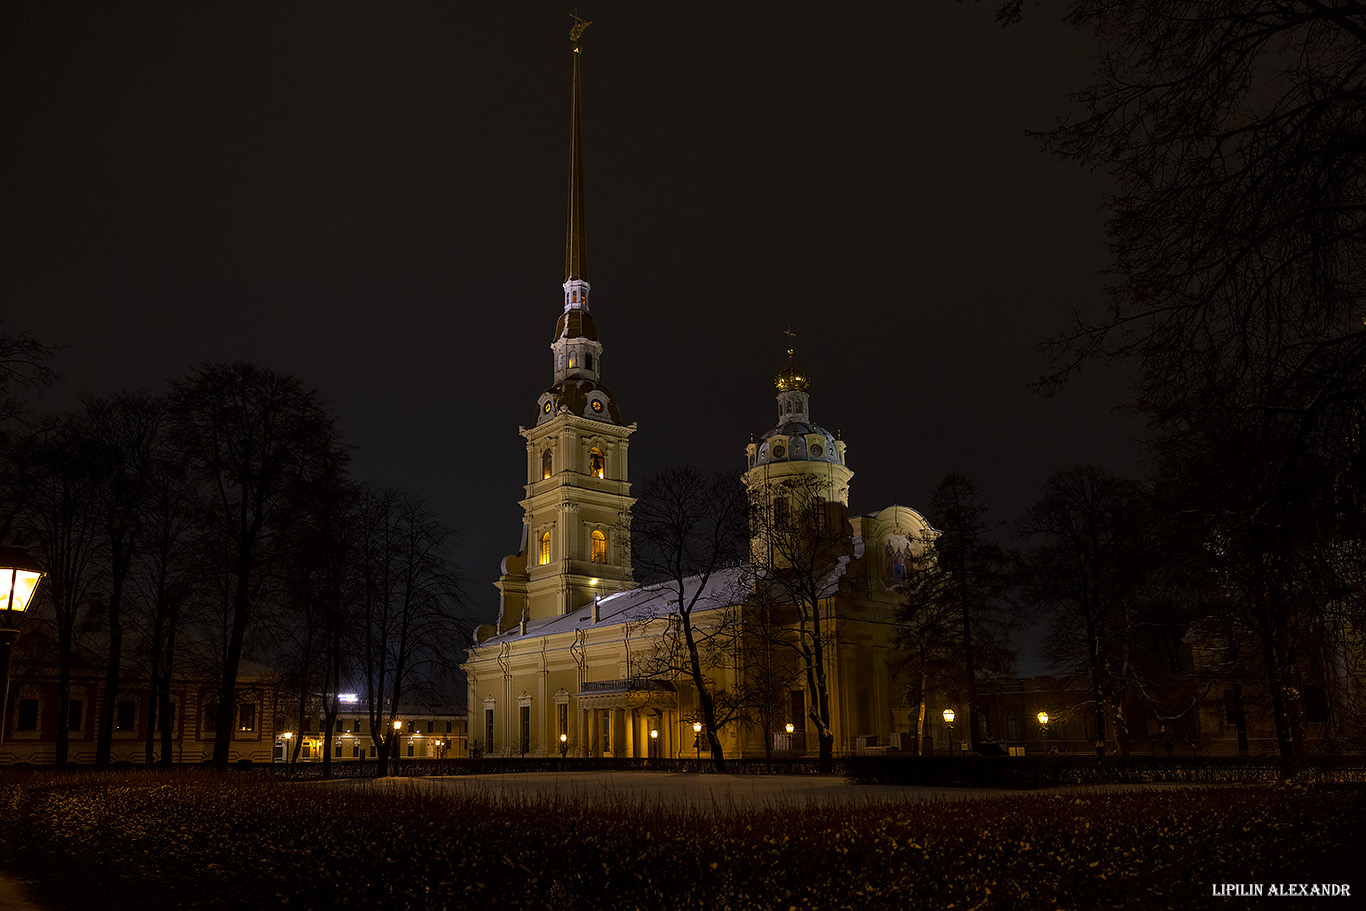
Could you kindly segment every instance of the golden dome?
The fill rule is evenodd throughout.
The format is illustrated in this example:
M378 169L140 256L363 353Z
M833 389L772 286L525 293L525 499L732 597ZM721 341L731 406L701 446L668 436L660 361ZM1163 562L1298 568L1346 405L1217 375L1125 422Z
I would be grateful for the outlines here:
M799 367L795 361L793 349L787 349L788 363L785 369L775 377L775 387L781 391L805 391L809 385L809 376Z

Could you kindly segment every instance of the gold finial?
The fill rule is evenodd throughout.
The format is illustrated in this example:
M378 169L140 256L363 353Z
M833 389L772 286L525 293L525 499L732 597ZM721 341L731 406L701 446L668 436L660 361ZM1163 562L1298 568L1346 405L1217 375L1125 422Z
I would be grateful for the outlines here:
M592 24L592 20L586 20L579 18L575 12L571 16L574 20L575 24L571 27L570 36L571 42L575 44L577 49L578 40L582 33L588 26Z
M802 392L809 387L809 379L795 361L795 347L787 347L788 363L786 368L775 377L775 386L781 391L797 390ZM796 333L789 327L783 331L790 339L795 339Z

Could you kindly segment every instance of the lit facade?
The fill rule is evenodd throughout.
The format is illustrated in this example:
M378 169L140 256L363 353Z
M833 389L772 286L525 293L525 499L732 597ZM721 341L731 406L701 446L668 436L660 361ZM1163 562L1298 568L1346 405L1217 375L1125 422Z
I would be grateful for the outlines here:
M398 759L447 759L468 757L465 713L457 710L428 706L402 706L399 713ZM333 761L376 760L378 751L372 733L369 713L358 705L344 705L334 720L331 741ZM281 725L275 737L274 760L279 762L321 762L328 741L321 717L313 717L305 721L304 730L296 731L297 723ZM382 735L391 736L387 725Z

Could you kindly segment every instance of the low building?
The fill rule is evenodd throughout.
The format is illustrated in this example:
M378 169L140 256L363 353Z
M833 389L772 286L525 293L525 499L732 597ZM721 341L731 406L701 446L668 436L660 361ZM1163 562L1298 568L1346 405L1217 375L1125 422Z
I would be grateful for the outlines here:
M398 754L400 758L427 759L463 758L469 755L467 737L467 714L459 707L414 704L399 706ZM356 761L378 758L378 751L369 712L353 702L345 702L333 723L331 746L334 761ZM286 722L275 737L274 761L320 762L327 742L322 719L314 714L304 725L304 730L296 731ZM382 737L394 736L387 720L383 724Z
M85 645L73 648L68 699L62 710L60 677L51 636L38 620L30 619L16 646L4 718L4 739L0 749L0 764L54 765L58 754L58 730L64 730L67 740L67 763L79 765L94 764L96 757L98 722L106 700L104 663L98 649ZM172 760L176 763L199 763L211 760L217 733L218 681L213 674L188 669L175 675L170 688ZM278 698L275 676L267 667L245 659L240 664L229 762L270 762L275 738ZM140 764L161 759L163 721L151 722L156 695L146 672L126 665L114 697L110 762ZM101 637L87 636L94 643Z

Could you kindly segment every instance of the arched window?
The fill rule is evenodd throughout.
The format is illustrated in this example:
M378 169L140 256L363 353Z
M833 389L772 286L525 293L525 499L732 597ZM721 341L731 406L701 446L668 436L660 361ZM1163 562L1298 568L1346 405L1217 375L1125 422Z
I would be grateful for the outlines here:
M550 562L550 532L543 532L540 539L539 558L539 565L548 565Z
M594 476L600 478L604 478L604 458L600 450L595 447L589 451L589 473Z
M550 449L546 449L542 456L542 479L550 479L552 472L552 463L553 465L552 452Z
M594 530L591 534L591 562L600 563L607 563L606 544L606 539L604 533L600 530Z
M586 368L589 370L593 370L593 356L591 352L585 354L586 364Z

